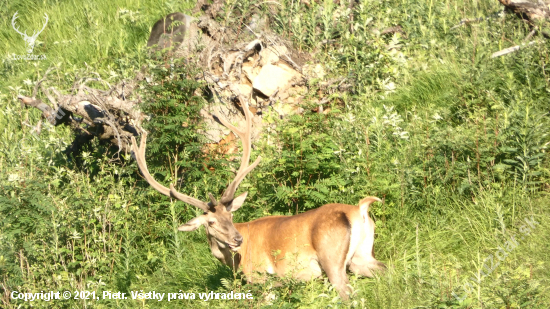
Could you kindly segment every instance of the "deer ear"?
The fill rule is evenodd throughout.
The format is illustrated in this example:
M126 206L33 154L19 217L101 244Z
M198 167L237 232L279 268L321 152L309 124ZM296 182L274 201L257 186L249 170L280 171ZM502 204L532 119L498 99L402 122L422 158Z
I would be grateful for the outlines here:
M243 205L248 193L249 192L245 192L235 198L233 200L228 210L228 211L233 212L237 210Z
M193 219L189 221L183 225L179 227L178 226L178 231L193 231L200 227L202 224L202 216Z

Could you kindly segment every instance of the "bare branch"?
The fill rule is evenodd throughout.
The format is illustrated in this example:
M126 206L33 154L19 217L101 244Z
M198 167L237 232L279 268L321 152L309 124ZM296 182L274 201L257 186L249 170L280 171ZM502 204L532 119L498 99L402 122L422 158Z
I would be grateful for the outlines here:
M35 98L38 92L38 90L40 86L43 82L47 80L47 77L51 70L55 68L55 67L51 66L53 67L48 68L46 72L44 74L42 78L36 84L33 90L32 97Z
M519 45L504 49L500 51L496 52L491 55L491 58L494 58L502 56L507 54L512 53L519 50L519 49L527 47L532 45L536 43L536 41L532 41L527 44L525 44Z

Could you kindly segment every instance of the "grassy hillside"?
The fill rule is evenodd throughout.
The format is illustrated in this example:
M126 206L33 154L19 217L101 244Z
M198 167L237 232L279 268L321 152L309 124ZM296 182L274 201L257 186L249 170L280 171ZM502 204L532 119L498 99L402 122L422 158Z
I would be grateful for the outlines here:
M332 0L304 2L281 0L272 16L272 28L323 63L330 78L345 76L355 81L349 92L333 95L327 115L310 112L284 120L269 119L278 126L257 144L253 155L263 155L262 163L242 183L239 192L249 190L248 202L234 216L237 223L272 214L294 214L332 202L355 204L368 194L386 199L384 205L374 204L371 212L377 224L376 257L388 265L388 272L372 279L349 276L355 294L350 302L342 302L326 278L301 284L287 278L281 287L274 287L275 279L261 285L248 285L210 254L203 228L192 233L178 233L175 228L198 214L195 208L159 195L138 175L136 163L125 154L122 161L113 160L104 146L95 143L77 160L63 153L74 137L69 128L44 125L39 137L30 132L41 116L38 110L22 109L16 98L18 94L30 95L36 82L52 64L59 67L49 84L63 91L70 89L76 77L96 72L110 83L132 77L143 64L155 67L144 51L149 29L160 16L174 11L189 12L195 3L180 1L123 0L99 1L0 1L0 54L2 58L0 89L0 308L106 308L259 307L271 305L282 308L356 307L361 308L548 308L550 301L550 221L549 171L550 119L549 43L538 34L528 39L537 43L510 55L490 59L493 52L522 43L532 29L513 14L497 14L503 9L497 1L374 0L356 4L351 19L347 3L335 4ZM221 167L207 173L193 156L202 140L192 132L181 129L177 133L189 143L162 138L152 143L151 168L165 185L169 183L174 165L185 168L190 176L179 189L201 199L222 189L232 175ZM254 300L137 300L129 299L26 301L10 299L10 292L72 291L119 292L198 293L252 293ZM25 54L23 39L11 27L11 18L18 10L21 29L39 29L45 12L50 19L33 52L48 58L40 61L13 60L11 54ZM230 1L235 11L225 16L233 20L248 19L254 3L263 11L268 2ZM382 34L384 28L400 25L404 33ZM163 152L163 146L178 142L181 152ZM491 17L454 28L464 18ZM312 93L320 85L312 81ZM212 164L228 164L221 159Z

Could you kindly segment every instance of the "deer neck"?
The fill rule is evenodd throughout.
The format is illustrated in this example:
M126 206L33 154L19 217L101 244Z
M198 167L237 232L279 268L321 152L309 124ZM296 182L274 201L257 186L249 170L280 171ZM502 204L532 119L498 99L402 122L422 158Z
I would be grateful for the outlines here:
M240 252L233 252L227 247L221 247L217 241L207 232L207 239L212 253L219 261L235 270L238 269L241 257Z

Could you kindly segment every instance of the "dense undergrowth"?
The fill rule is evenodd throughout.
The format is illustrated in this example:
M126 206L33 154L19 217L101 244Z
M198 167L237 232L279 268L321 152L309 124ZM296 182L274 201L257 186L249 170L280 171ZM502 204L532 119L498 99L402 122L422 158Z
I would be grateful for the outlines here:
M356 204L363 196L372 195L386 199L384 204L373 205L372 212L377 224L376 257L390 266L386 273L371 280L349 274L355 296L344 304L325 278L301 284L285 278L281 287L272 288L274 280L261 285L248 285L210 255L203 231L178 233L176 227L198 214L195 208L159 195L141 178L130 155L115 156L103 145L92 143L76 161L63 151L73 140L69 128L45 126L38 137L29 125L38 123L39 111L20 108L16 95L32 93L34 84L51 64L59 67L51 84L68 90L76 77L94 71L111 83L129 77L146 64L163 84L141 90L148 99L141 108L154 116L149 123L148 162L156 178L164 184L175 183L179 190L206 201L207 192L220 193L231 177L226 158L202 157L198 110L207 102L193 93L205 86L185 78L193 68L177 63L171 71L148 59L144 49L150 27L161 15L176 11L188 12L194 4L177 1L121 0L86 2L0 0L2 55L0 97L0 305L6 308L31 307L65 308L84 307L172 308L213 306L226 307L275 307L456 308L548 308L550 301L549 247L550 229L549 164L550 122L549 43L540 36L531 38L539 43L507 56L491 59L492 52L521 43L530 31L527 24L510 14L495 15L501 8L497 1L371 1L356 4L351 19L347 3L281 1L273 18L274 29L324 64L330 76L348 76L356 82L351 92L332 95L329 113L319 115L306 109L305 114L281 120L272 115L264 115L271 128L256 146L252 156L262 155L262 162L241 184L240 191L249 190L248 203L235 214L236 223L272 214L294 214L331 202ZM163 300L70 300L25 302L10 299L10 291L36 292L47 291L130 291L180 292L251 292L255 299L243 301ZM10 53L23 54L23 40L11 29L10 18L18 10L21 24L38 26L45 11L51 19L34 51L48 56L44 61L10 61ZM251 2L231 2L233 13L223 17L238 20L250 16ZM451 30L462 18L494 17ZM380 35L382 29L399 24L406 34ZM316 94L317 81L311 81L311 94Z

